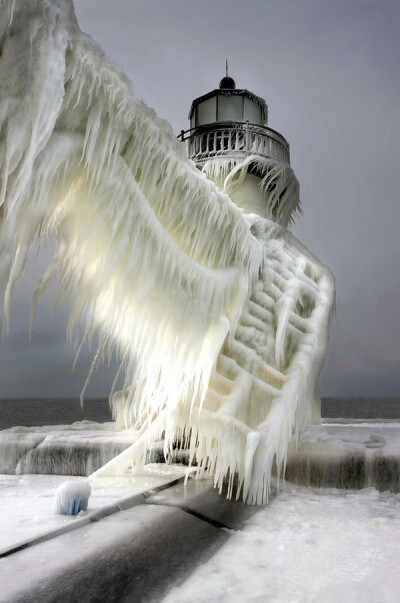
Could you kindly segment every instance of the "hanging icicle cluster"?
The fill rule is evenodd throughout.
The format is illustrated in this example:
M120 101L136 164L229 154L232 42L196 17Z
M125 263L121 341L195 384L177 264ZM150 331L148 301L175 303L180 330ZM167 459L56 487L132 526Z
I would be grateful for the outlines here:
M299 195L299 183L290 165L272 158L262 157L256 154L251 154L244 158L239 156L226 158L222 157L214 158L205 162L202 169L208 178L221 183L221 189L228 194L240 188L250 169L257 172L260 176L259 186L265 197L264 217L275 221L285 227L293 222L297 214L301 213L301 207Z
M201 174L186 159L184 146L177 141L169 126L133 96L126 77L105 59L101 49L78 29L70 1L55 2L30 2L2 3L2 54L0 62L3 97L10 85L14 96L4 99L0 111L0 122L3 138L1 152L2 205L3 209L1 285L5 288L6 316L9 316L13 286L22 272L32 241L56 231L59 247L37 290L41 294L52 276L61 274L61 287L73 291L74 302L69 329L82 328L86 339L100 331L100 344L95 363L105 351L117 351L127 369L137 360L135 393L140 392L140 408L130 403L130 412L157 411L160 406L184 397L190 405L195 396L204 396L213 362L206 351L214 335L221 346L231 320L240 310L243 299L243 281L250 283L258 273L263 249L250 233L250 228L235 205Z
M100 341L91 372L105 355L117 354L126 377L122 422L140 431L136 446L113 464L112 472L143 464L146 447L163 435L168 449L177 438L187 441L201 468L214 471L217 485L228 477L239 476L239 489L251 503L265 500L274 455L281 465L300 408L307 408L306 379L314 386L323 353L318 333L327 331L330 303L318 287L325 270L312 260L300 263L281 299L272 299L280 307L277 337L269 340L269 352L276 343L273 362L266 357L261 361L281 368L264 369L283 382L282 395L290 402L273 412L283 415L273 423L274 434L256 451L257 416L265 422L267 414L254 408L259 378L250 345L248 358L243 361L235 346L242 341L241 325L259 285L269 287L274 245L268 220L249 218L188 160L184 145L177 141L169 125L134 96L126 76L106 59L99 45L79 30L71 0L0 0L0 200L1 208L0 271L0 299L9 322L13 288L23 271L29 250L34 243L56 234L56 251L38 286L33 308L53 276L60 276L60 293L69 292L74 301L67 331L85 341L97 335ZM263 185L280 195L281 224L286 224L298 202L288 174L275 172ZM228 404L210 403L213 379L220 379L228 393L231 377L240 373L235 367L243 368L234 397ZM310 298L321 319L290 326L297 298L307 306ZM288 246L284 251L285 262L297 261ZM314 284L307 281L304 270L315 272ZM292 327L308 337L292 338ZM296 361L296 348L305 348ZM295 381L286 378L286 374L297 374ZM219 354L230 359L216 362ZM248 417L244 408L253 407Z

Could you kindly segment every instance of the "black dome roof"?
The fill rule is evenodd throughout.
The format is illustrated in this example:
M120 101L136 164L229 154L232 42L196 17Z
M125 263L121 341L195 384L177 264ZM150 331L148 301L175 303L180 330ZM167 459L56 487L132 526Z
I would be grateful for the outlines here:
M229 77L230 76L226 76L221 79L219 86L220 89L234 89L236 88L236 84L233 78Z

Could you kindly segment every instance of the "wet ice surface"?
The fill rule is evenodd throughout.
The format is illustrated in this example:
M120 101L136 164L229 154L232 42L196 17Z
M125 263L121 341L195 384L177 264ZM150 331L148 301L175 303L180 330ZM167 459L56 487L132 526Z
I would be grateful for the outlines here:
M398 602L400 585L400 494L381 493L371 488L360 491L327 490L304 488L287 485L286 491L250 519L243 530L236 532L211 560L198 568L182 585L169 592L163 603L265 601L299 603L375 602L380 603Z
M53 510L54 498L57 487L67 481L87 481L86 477L43 475L0 475L0 550L4 550L75 521L86 514L105 506L113 503L122 498L134 495L146 490L150 490L186 473L186 469L178 466L147 465L142 476L99 478L90 482L92 490L87 512L75 517L56 515Z

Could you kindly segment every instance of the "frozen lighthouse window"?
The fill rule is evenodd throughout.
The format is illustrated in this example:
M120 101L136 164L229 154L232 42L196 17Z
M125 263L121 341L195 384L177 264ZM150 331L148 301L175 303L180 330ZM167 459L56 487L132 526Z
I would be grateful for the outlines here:
M289 145L282 135L266 126L267 107L264 100L245 89L220 88L194 103L190 114L198 119L188 136L188 151L164 120L136 98L124 73L106 58L101 48L79 29L71 0L2 0L0 7L1 58L1 194L0 284L5 316L9 321L14 286L24 269L31 244L55 232L58 246L39 283L33 309L53 276L60 275L62 289L74 299L68 330L89 341L98 333L99 345L88 380L103 357L116 353L125 379L124 391L115 395L118 422L132 430L132 446L97 472L102 475L142 470L149 446L163 438L166 456L177 441L188 448L200 471L212 474L218 488L254 504L266 501L274 460L280 472L284 468L288 443L305 423L319 420L318 378L325 355L334 288L331 273L286 230L299 207L298 183L290 166ZM221 123L213 113L213 102L230 94L261 109L260 114L236 120L233 112Z

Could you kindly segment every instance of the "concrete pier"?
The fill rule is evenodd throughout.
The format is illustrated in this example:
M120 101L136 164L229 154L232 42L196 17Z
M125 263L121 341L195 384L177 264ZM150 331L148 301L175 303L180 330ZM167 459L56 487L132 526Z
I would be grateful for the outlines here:
M400 422L393 420L384 421L346 420L333 419L318 426L311 426L301 434L298 444L293 443L289 450L285 476L285 480L305 486L311 486L352 489L359 489L373 487L380 491L400 492Z
M290 445L286 468L285 479L300 485L355 489L372 486L381 491L400 492L400 422L396 420L376 421L331 419L318 426L311 426L302 433L297 444ZM17 427L0 431L0 474L89 475L129 446L134 440L134 434L127 430L118 432L113 423L97 423L82 421L69 426ZM162 442L149 453L149 462L163 462ZM185 454L177 452L173 462L185 462Z

